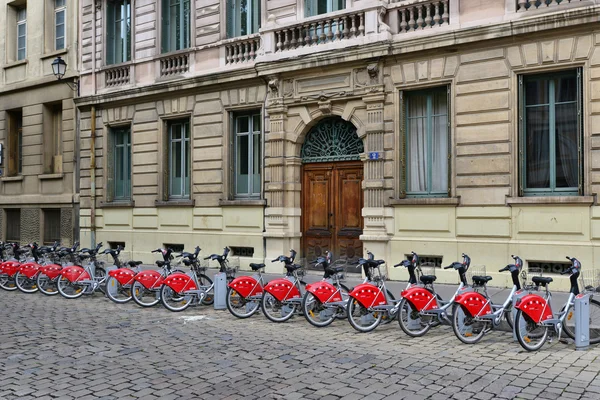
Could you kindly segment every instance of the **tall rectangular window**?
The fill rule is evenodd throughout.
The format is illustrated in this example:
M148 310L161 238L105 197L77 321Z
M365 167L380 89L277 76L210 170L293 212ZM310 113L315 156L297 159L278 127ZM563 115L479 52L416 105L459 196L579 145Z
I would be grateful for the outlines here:
M130 127L118 128L112 130L113 153L112 157L114 161L113 169L113 182L114 188L113 193L113 197L115 201L124 200L129 200L131 197L131 136Z
M23 161L22 153L23 127L23 119L21 110L7 112L8 120L8 141L7 145L8 155L7 176L13 176L19 175L22 173Z
M16 34L17 40L17 60L23 60L26 58L27 36L27 12L25 6L16 10L17 18L17 36Z
M189 121L185 120L179 120L168 122L168 141L169 189L169 199L186 199L190 197L190 186L191 166Z
M190 0L162 0L162 35L161 48L163 53L185 49L190 46Z
M234 164L235 178L234 176L235 195L241 197L255 197L260 196L261 186L261 163L262 159L261 154L261 114L258 112L243 114L234 114L234 152L235 150Z
M404 139L406 144L406 191L408 196L448 196L448 156L449 152L448 145L449 140L448 125L448 97L447 86L429 90L406 93L405 104L405 128L406 134Z
M345 0L306 0L305 7L306 7L305 12L307 17L319 15L341 10L345 9Z
M43 150L44 172L48 174L57 173L62 173L62 153L61 149L62 139L62 103L44 105L44 117L43 124L44 128L43 137Z
M6 221L6 241L19 243L21 230L20 219L21 214L20 209L5 209Z
M44 221L44 230L43 243L46 245L50 245L56 242L60 242L61 238L60 232L61 224L60 213L60 209L43 209Z
M227 12L226 16L227 20L227 35L231 38L257 33L260 27L260 21L261 17L260 10L260 0L227 0Z
M54 28L55 50L65 49L65 39L66 31L65 27L66 19L66 0L54 0Z
M580 69L565 72L542 75L520 76L521 127L520 132L521 193L525 195L577 195L581 190L582 166L581 147L581 82Z
M112 0L107 3L107 25L106 64L108 65L131 61L131 0Z

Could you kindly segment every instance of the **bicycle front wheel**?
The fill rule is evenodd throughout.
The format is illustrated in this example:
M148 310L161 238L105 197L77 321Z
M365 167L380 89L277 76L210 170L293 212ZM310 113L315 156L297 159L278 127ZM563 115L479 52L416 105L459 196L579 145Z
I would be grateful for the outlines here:
M359 301L352 297L350 297L348 301L347 310L348 320L351 326L358 331L364 333L372 331L381 323L383 315L383 311L370 311L362 305Z
M3 275L5 276L0 277L0 288L1 288L8 291L14 291L18 289L15 282L14 277L8 277L7 275Z
M595 344L600 343L600 301L591 298L589 306L589 330L590 344ZM576 321L574 308L569 310L569 312L564 321L563 330L568 337L574 340L575 338L575 325ZM561 310L562 313L564 311L564 307Z
M36 278L29 278L18 271L15 275L15 282L17 287L21 292L26 293L34 293L38 291L38 287L36 283Z
M520 344L526 351L537 351L543 346L546 341L548 334L548 326L544 326L535 322L520 310L518 310L515 317L515 333Z

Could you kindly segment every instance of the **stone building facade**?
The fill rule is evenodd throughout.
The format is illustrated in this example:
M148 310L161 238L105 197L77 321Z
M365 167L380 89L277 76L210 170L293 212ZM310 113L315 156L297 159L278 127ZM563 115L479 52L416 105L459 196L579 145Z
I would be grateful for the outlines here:
M600 2L595 0L567 1L500 0L334 1L289 0L248 2L241 9L235 0L139 0L117 1L81 0L81 96L76 102L81 114L81 238L124 244L133 257L151 261L150 250L165 245L189 248L198 245L209 254L231 246L235 263L266 262L270 271L280 271L270 260L294 247L305 261L328 250L351 264L368 250L394 264L413 250L435 266L446 265L467 253L473 258L473 269L485 270L501 285L509 280L496 272L519 253L531 272L553 273L560 269L565 255L577 256L588 271L600 264L600 208L596 206L596 194L600 187L599 165L600 77ZM437 270L439 281L456 282L454 273ZM403 279L405 271L389 268L389 277Z
M78 199L77 190L79 182L77 162L77 126L76 109L73 102L76 92L63 82L58 82L52 71L51 63L60 56L70 67L63 79L75 87L79 49L78 33L79 5L77 0L3 0L0 4L0 143L2 147L0 183L0 238L5 241L49 243L58 240L65 245L73 243L78 237Z

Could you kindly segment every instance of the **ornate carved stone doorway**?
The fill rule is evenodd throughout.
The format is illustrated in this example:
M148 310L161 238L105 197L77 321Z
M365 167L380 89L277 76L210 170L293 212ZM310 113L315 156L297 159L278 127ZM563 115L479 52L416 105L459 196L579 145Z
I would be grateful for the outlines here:
M362 255L362 243L359 239L363 226L362 210L363 206L363 164L359 156L364 150L362 140L358 137L355 126L339 117L331 117L322 120L310 130L303 145L301 154L303 163L302 196L302 243L303 255L309 262L329 250L334 254L334 260L343 260L348 264L351 271L357 270L356 262Z

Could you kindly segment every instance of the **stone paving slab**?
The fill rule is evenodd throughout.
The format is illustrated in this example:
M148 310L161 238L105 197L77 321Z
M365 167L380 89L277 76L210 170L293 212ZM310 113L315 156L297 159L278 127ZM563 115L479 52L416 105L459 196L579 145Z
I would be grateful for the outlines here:
M335 321L330 327L318 329L311 326L300 315L283 324L271 323L259 314L245 320L238 320L225 311L216 311L208 307L193 307L182 313L173 313L161 307L143 309L132 303L117 305L98 294L74 300L52 297L0 291L0 308L4 316L0 329L0 399L304 399L564 399L598 399L600 388L600 346L586 351L575 351L574 346L554 341L535 353L527 353L505 332L492 332L474 346L464 345L455 338L450 327L437 327L421 339L407 338L394 321L367 334L356 333L345 320Z

